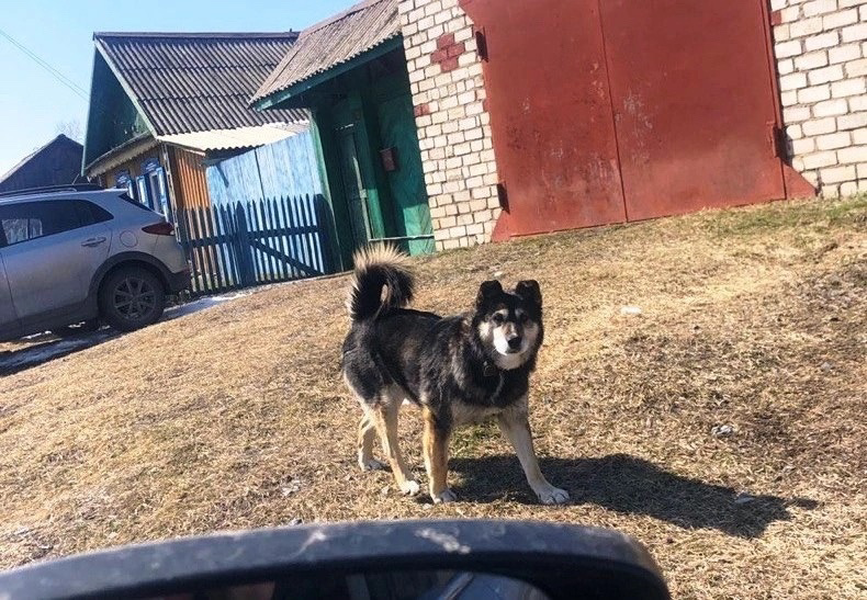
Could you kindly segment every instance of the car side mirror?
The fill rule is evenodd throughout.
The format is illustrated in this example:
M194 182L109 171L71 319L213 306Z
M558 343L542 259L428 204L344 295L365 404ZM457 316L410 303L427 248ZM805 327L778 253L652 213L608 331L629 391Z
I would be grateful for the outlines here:
M396 600L411 599L502 600L629 599L666 600L671 596L654 561L641 545L619 532L578 526L507 521L398 521L349 524L313 525L220 534L117 548L23 567L0 574L0 598L19 599L149 598L171 600L254 600L299 599Z

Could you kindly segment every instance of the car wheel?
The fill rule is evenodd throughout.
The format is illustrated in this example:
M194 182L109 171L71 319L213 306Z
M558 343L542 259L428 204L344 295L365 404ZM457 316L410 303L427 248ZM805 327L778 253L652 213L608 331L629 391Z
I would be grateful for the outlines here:
M99 301L101 318L112 328L122 331L132 331L156 322L162 315L165 304L165 287L158 277L149 271L141 268L125 268L111 274L101 286Z

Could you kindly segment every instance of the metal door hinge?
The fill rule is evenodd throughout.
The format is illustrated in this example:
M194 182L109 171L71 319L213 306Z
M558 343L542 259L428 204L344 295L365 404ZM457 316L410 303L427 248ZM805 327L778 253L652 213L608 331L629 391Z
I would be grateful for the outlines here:
M474 33L478 55L481 60L486 62L489 61L488 47L485 33L483 28L481 29L476 29Z
M775 123L769 123L769 140L774 156L783 159L787 158L788 150L787 138L784 130Z
M505 182L500 182L496 185L498 201L500 206L503 211L509 212L508 196Z

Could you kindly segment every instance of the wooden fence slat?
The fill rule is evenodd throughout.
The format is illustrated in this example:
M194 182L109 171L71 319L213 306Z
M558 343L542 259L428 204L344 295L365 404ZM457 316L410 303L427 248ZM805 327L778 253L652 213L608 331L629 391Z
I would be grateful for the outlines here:
M194 265L194 271L196 275L196 285L199 293L203 293L207 291L205 283L204 265L200 247L191 246L191 259ZM193 221L190 209L184 211L185 223L185 229L190 235L190 239L193 240L198 238L192 225Z
M223 291L227 288L222 261L222 257L220 251L219 238L218 234L215 230L212 219L213 212L209 207L199 208L206 229L211 233L212 243L211 247L212 249L211 256L214 267L214 277L217 283L218 291Z
M242 275L244 286L255 285L256 281L255 266L253 258L253 252L249 243L249 226L244 207L242 203L238 202L234 208L234 213L236 229L238 235L235 247L239 257L239 262L242 266Z
M273 199L267 200L267 207L272 226L276 234L273 240L273 246L280 254L284 254L282 244L283 235L278 216ZM284 260L277 260L277 276L280 281L284 281L287 279L286 274L286 264Z
M265 267L261 250L257 252L254 243L256 240L256 233L261 227L254 205L249 201L246 206L248 218L248 226L250 245L252 252L257 275L256 279L258 283L266 283Z
M263 205L264 200L253 205L256 212L259 223L258 233L255 237L265 248L269 248L268 241L269 237L268 233L270 229L264 209ZM274 268L273 257L268 251L263 251L261 254L263 260L265 276L265 283L272 283Z
M292 236L292 240L295 244L296 258L300 264L307 265L307 254L304 247L304 239L300 232L303 223L297 209L297 198L287 198L289 212L295 225L295 231Z
M224 286L227 290L232 287L232 278L231 259L226 253L224 232L219 219L219 212L216 207L209 207L207 211L211 220L214 234L214 241L219 258Z
M200 254L202 262L203 278L202 276L203 285L208 292L215 292L215 286L213 280L212 268L208 249L207 245L200 248ZM197 239L201 239L205 238L199 217L197 208L191 208L191 219L193 232Z
M270 234L274 229L274 225L271 221L267 208L267 199L263 199L263 202L259 203L259 209L262 214L262 218L264 226L264 230L268 232L264 237L263 242L271 249L274 236ZM272 253L268 253L269 275L269 281L274 281L277 277L277 272L278 268L277 264Z
M322 255L321 241L318 234L319 227L318 216L315 205L316 201L315 195L313 196L307 196L308 206L308 212L310 219L310 224L316 229L317 233L313 233L311 236L312 243L314 247L314 265L316 269L320 274L324 274L324 269Z
M292 238L292 221L289 217L289 212L287 212L286 206L289 202L289 198L281 197L279 202L280 210L283 214L283 221L286 225L286 234L284 239L286 240L286 253L292 260L297 260L298 254L295 250L295 244ZM292 279L296 279L301 276L293 267L289 271Z
M175 212L179 241L190 264L191 274L190 291L192 295L197 295L195 265L192 256L192 247L189 241L190 237L187 233L185 227L183 210L179 210Z
M303 200L303 196L298 196L292 204L293 209L295 213L299 227L306 227L307 225L302 207ZM310 265L309 255L309 251L306 238L303 234L299 233L297 237L301 251L301 255L300 260L306 265Z
M242 287L242 281L238 261L238 257L232 244L234 233L233 223L225 206L221 206L215 207L219 215L222 230L227 239L225 243L226 251L229 257L232 276L233 287L238 288Z
M221 287L217 276L217 271L214 258L213 246L209 245L204 248L205 256L205 264L208 270L208 284L212 292L219 292ZM205 220L202 214L202 208L196 208L196 224L202 238L209 238L208 231L205 227Z
M314 271L319 272L318 263L318 253L316 245L316 235L312 233L306 234L306 235L310 249L310 264ZM315 226L312 208L311 195L305 195L302 202L306 216L306 224L313 229Z

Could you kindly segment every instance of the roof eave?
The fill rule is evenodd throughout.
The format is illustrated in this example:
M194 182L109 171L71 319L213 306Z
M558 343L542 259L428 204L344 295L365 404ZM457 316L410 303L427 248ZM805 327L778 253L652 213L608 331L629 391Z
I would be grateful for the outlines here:
M399 32L379 44L345 62L340 63L280 90L277 90L257 99L251 101L250 106L259 111L275 108L280 104L290 99L298 96L328 81L398 48L403 48L402 36Z
M96 158L88 164L84 166L82 175L89 177L101 175L110 170L117 165L146 152L160 143L150 132L139 135L108 151Z

